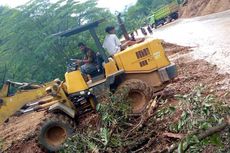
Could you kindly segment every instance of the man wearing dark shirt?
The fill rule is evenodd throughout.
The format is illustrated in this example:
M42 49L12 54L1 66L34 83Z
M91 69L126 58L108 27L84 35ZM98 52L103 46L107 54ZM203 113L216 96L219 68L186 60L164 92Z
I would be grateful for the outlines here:
M97 69L96 54L91 50L93 49L88 48L84 43L80 42L78 45L78 46L84 55L84 58L81 60L76 60L76 63L80 65L81 63L81 67L80 67L82 74L88 76L89 81L91 79L90 74L91 74L96 71L97 71Z

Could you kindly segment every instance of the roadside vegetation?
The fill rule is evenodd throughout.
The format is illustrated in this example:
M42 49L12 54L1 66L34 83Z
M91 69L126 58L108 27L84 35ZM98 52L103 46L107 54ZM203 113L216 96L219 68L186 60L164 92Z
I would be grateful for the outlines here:
M179 105L174 108L179 116L180 113L180 117L175 121L169 124L168 131L175 133L186 134L182 139L178 145L178 152L183 152L187 151L192 152L201 152L209 146L211 146L212 151L217 152L227 152L229 149L230 143L229 124L229 116L230 108L227 104L217 99L219 98L211 94L205 93L205 88L201 85L188 94L182 95L178 95L174 96L179 100Z
M187 94L174 96L177 102L176 104L170 104L170 99L166 98L157 98L153 99L141 115L136 115L130 114L130 106L125 102L120 100L119 97L113 96L106 99L107 102L98 105L99 116L96 120L96 125L88 126L89 128L82 127L76 130L77 134L68 140L65 145L65 149L60 152L64 153L71 152L85 152L89 151L96 152L125 152L129 151L136 152L164 151L171 152L175 151L182 152L188 151L191 152L201 152L210 148L214 152L227 152L230 148L229 121L227 121L227 116L229 115L230 107L211 94L207 94L205 89L203 86L199 86Z

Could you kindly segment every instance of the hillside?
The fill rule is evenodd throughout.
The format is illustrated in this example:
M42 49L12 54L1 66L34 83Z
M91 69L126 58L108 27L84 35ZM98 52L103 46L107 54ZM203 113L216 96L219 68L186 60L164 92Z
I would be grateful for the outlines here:
M213 13L215 13L223 11L230 9L230 0L188 0L182 7L180 11L181 13L181 17L188 17L201 16Z

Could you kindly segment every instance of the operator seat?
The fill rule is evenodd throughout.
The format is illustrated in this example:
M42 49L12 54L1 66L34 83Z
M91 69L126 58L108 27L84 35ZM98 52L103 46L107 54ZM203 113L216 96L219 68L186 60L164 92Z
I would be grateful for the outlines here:
M88 74L93 78L103 74L104 76L104 70L103 63L104 61L101 55L97 52L96 55L97 69L98 70L91 72L93 73Z

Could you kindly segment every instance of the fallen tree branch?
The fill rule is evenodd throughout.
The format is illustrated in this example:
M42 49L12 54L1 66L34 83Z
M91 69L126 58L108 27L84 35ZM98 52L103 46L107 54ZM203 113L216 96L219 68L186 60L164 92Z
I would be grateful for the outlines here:
M147 143L153 142L149 140L151 139L155 140L156 139L152 138L156 136L156 132L153 130L154 131L149 131L148 133L140 135L141 134L136 135L138 136L138 139L132 139L131 142L125 144L124 147L126 147L130 150L133 150L135 148L140 148L137 146L144 146L149 144ZM147 142L146 144L142 144L145 142Z
M175 138L180 139L184 138L184 134L172 133L168 132L164 132L162 135L166 137Z
M154 137L155 138L150 138L150 139L147 144L140 148L134 151L131 152L133 153L137 153L141 151L143 152L145 149L149 147L152 143L156 142L156 138Z
M139 123L129 131L125 138L126 138L135 130L137 130L138 131L143 125L153 114L153 112L157 106L157 97L154 98L156 99L152 99L146 107L146 108L144 112L141 116L141 119Z
M229 118L228 120L214 127L212 127L209 129L197 135L198 140L200 141L207 137L212 135L216 133L221 131L227 127L229 127L230 123L229 122ZM168 150L169 153L171 153L178 148L179 144L181 143L179 142L180 143L173 144ZM195 135L199 132L198 131L194 131L196 132L193 132L185 137L185 138L183 138L181 142L183 142L186 138L186 137L193 135ZM188 150L189 147L195 144L196 143L189 143L184 150Z
M149 105L147 105L146 111L147 115L146 120L151 117L155 109L158 105L157 104L157 97L154 98L154 99L150 101Z

